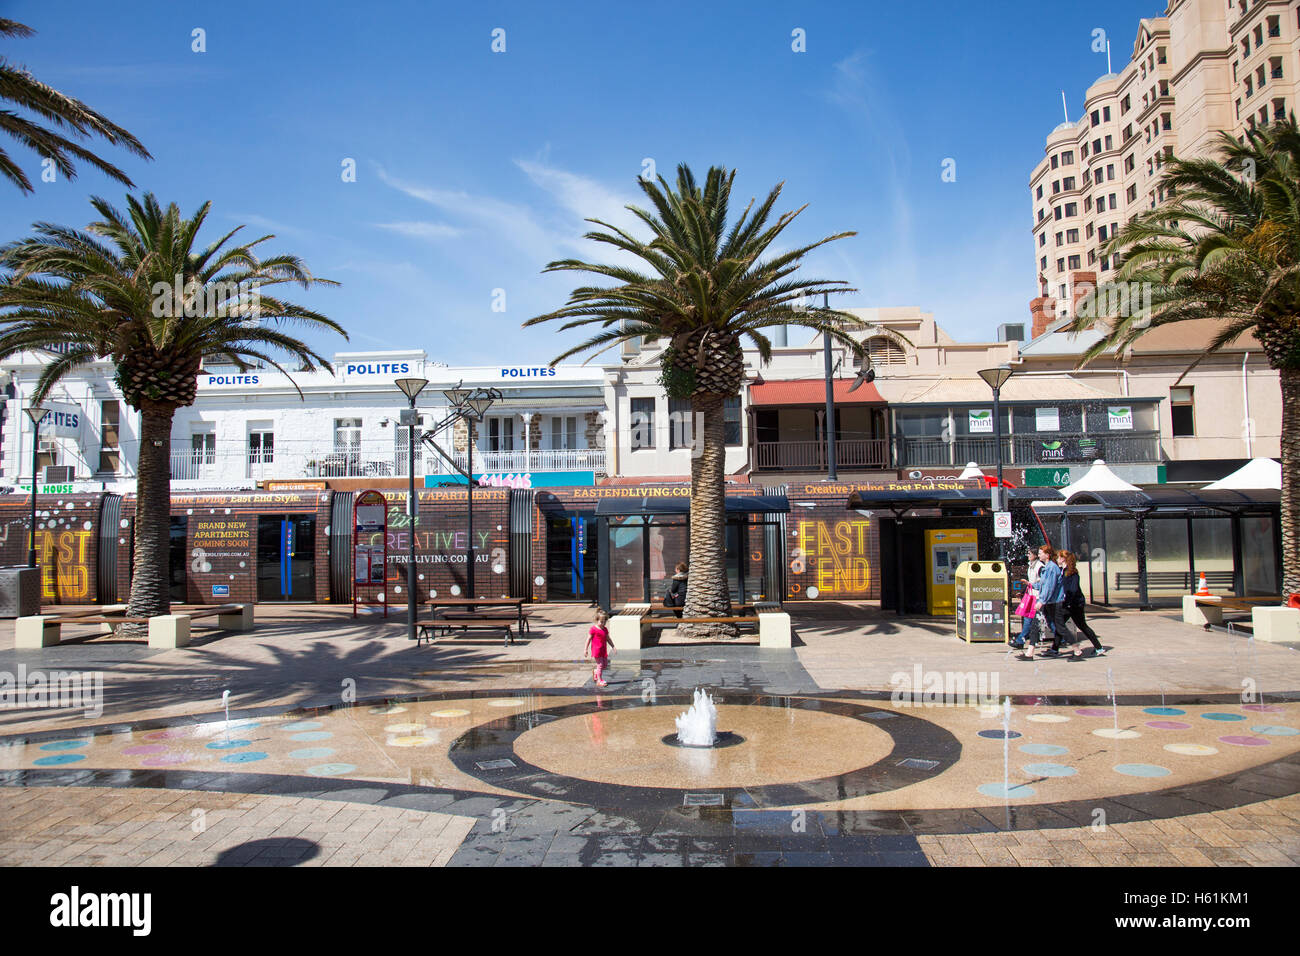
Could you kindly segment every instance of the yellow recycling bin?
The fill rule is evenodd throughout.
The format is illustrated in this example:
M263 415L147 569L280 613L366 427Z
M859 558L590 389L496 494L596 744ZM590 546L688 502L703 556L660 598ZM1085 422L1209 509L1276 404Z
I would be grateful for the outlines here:
M1007 642L1009 638L1009 580L1006 566L1001 560L987 561L965 561L958 566L955 576L956 602L956 635L968 642Z

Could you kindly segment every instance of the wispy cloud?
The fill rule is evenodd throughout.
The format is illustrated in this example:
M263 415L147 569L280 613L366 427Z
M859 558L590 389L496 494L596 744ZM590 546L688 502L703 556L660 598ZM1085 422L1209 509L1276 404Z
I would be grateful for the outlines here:
M408 237L433 241L457 237L462 234L462 230L443 223L423 221L399 221L386 223L373 223L375 227L397 233Z

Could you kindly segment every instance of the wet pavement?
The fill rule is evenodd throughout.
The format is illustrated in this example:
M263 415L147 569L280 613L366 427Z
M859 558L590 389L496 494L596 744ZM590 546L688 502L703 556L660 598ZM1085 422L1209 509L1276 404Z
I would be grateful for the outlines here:
M631 661L616 657L608 688L596 694L585 662L568 656L586 609L576 609L573 620L542 621L532 647L490 654L445 642L431 650L395 641L357 656L352 641L380 639L349 628L292 637L282 647L221 639L181 653L206 661L207 671L178 667L177 652L144 654L140 646L97 640L33 652L0 652L0 666L97 668L104 674L105 712L90 716L54 710L4 713L9 729L0 740L0 863L136 863L270 865L286 860L314 865L782 865L1154 864L1279 865L1300 862L1300 699L1294 691L1295 651L1187 627L1164 646L1187 659L1220 662L1217 687L1182 692L1176 668L1149 675L1137 648L1079 662L1009 665L1003 649L935 642L930 659L962 667L959 684L929 693L918 668L914 697L891 693L890 685L824 688L811 675L831 669L846 623L802 627L803 647L778 652L744 644L664 644ZM719 705L719 729L736 734L736 745L706 752L665 744L695 687L709 687ZM250 803L219 806L232 822L216 836L196 842L183 814L241 797ZM69 818L45 795L112 792L116 810L101 820L85 807ZM1063 680L1080 689L1011 694L1008 713L982 665L995 661L1021 689ZM325 827L339 806L378 817L362 839L348 815ZM292 823L261 804L288 800L315 808ZM168 795L172 828L146 817L160 794ZM238 688L229 720L210 705L224 687ZM411 842L412 826L444 833L443 844ZM317 661L303 673L293 667L304 650ZM222 667L227 647L248 666ZM356 667L351 700L345 676L349 657ZM320 624L288 615L288 630ZM385 813L428 815L406 819L394 826ZM939 640L920 627L917 642ZM323 694L325 679L344 688Z

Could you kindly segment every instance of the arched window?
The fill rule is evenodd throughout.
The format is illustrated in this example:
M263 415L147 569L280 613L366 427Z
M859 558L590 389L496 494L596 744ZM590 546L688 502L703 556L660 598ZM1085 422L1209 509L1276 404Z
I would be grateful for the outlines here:
M905 354L903 348L895 341L886 337L880 336L868 340L867 349L872 365L876 367L900 364L905 363Z

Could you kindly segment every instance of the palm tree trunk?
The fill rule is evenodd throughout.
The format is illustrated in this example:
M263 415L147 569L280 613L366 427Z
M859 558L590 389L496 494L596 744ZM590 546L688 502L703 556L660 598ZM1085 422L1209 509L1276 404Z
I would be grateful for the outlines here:
M705 394L691 397L694 427L703 433L699 454L692 458L692 479L690 511L689 573L683 617L728 616L731 606L726 570L725 453L724 401L722 397ZM728 638L737 635L737 629L729 625L685 625L678 630L693 638Z
M1281 447L1282 490L1280 499L1281 543L1283 567L1283 602L1291 594L1300 593L1300 512L1300 369L1283 368L1279 370L1282 398Z
M141 427L137 472L137 492L134 535L134 562L127 616L146 617L169 613L170 443L171 427L175 409L173 405L145 400L141 408ZM144 628L137 626L130 629L140 633Z

